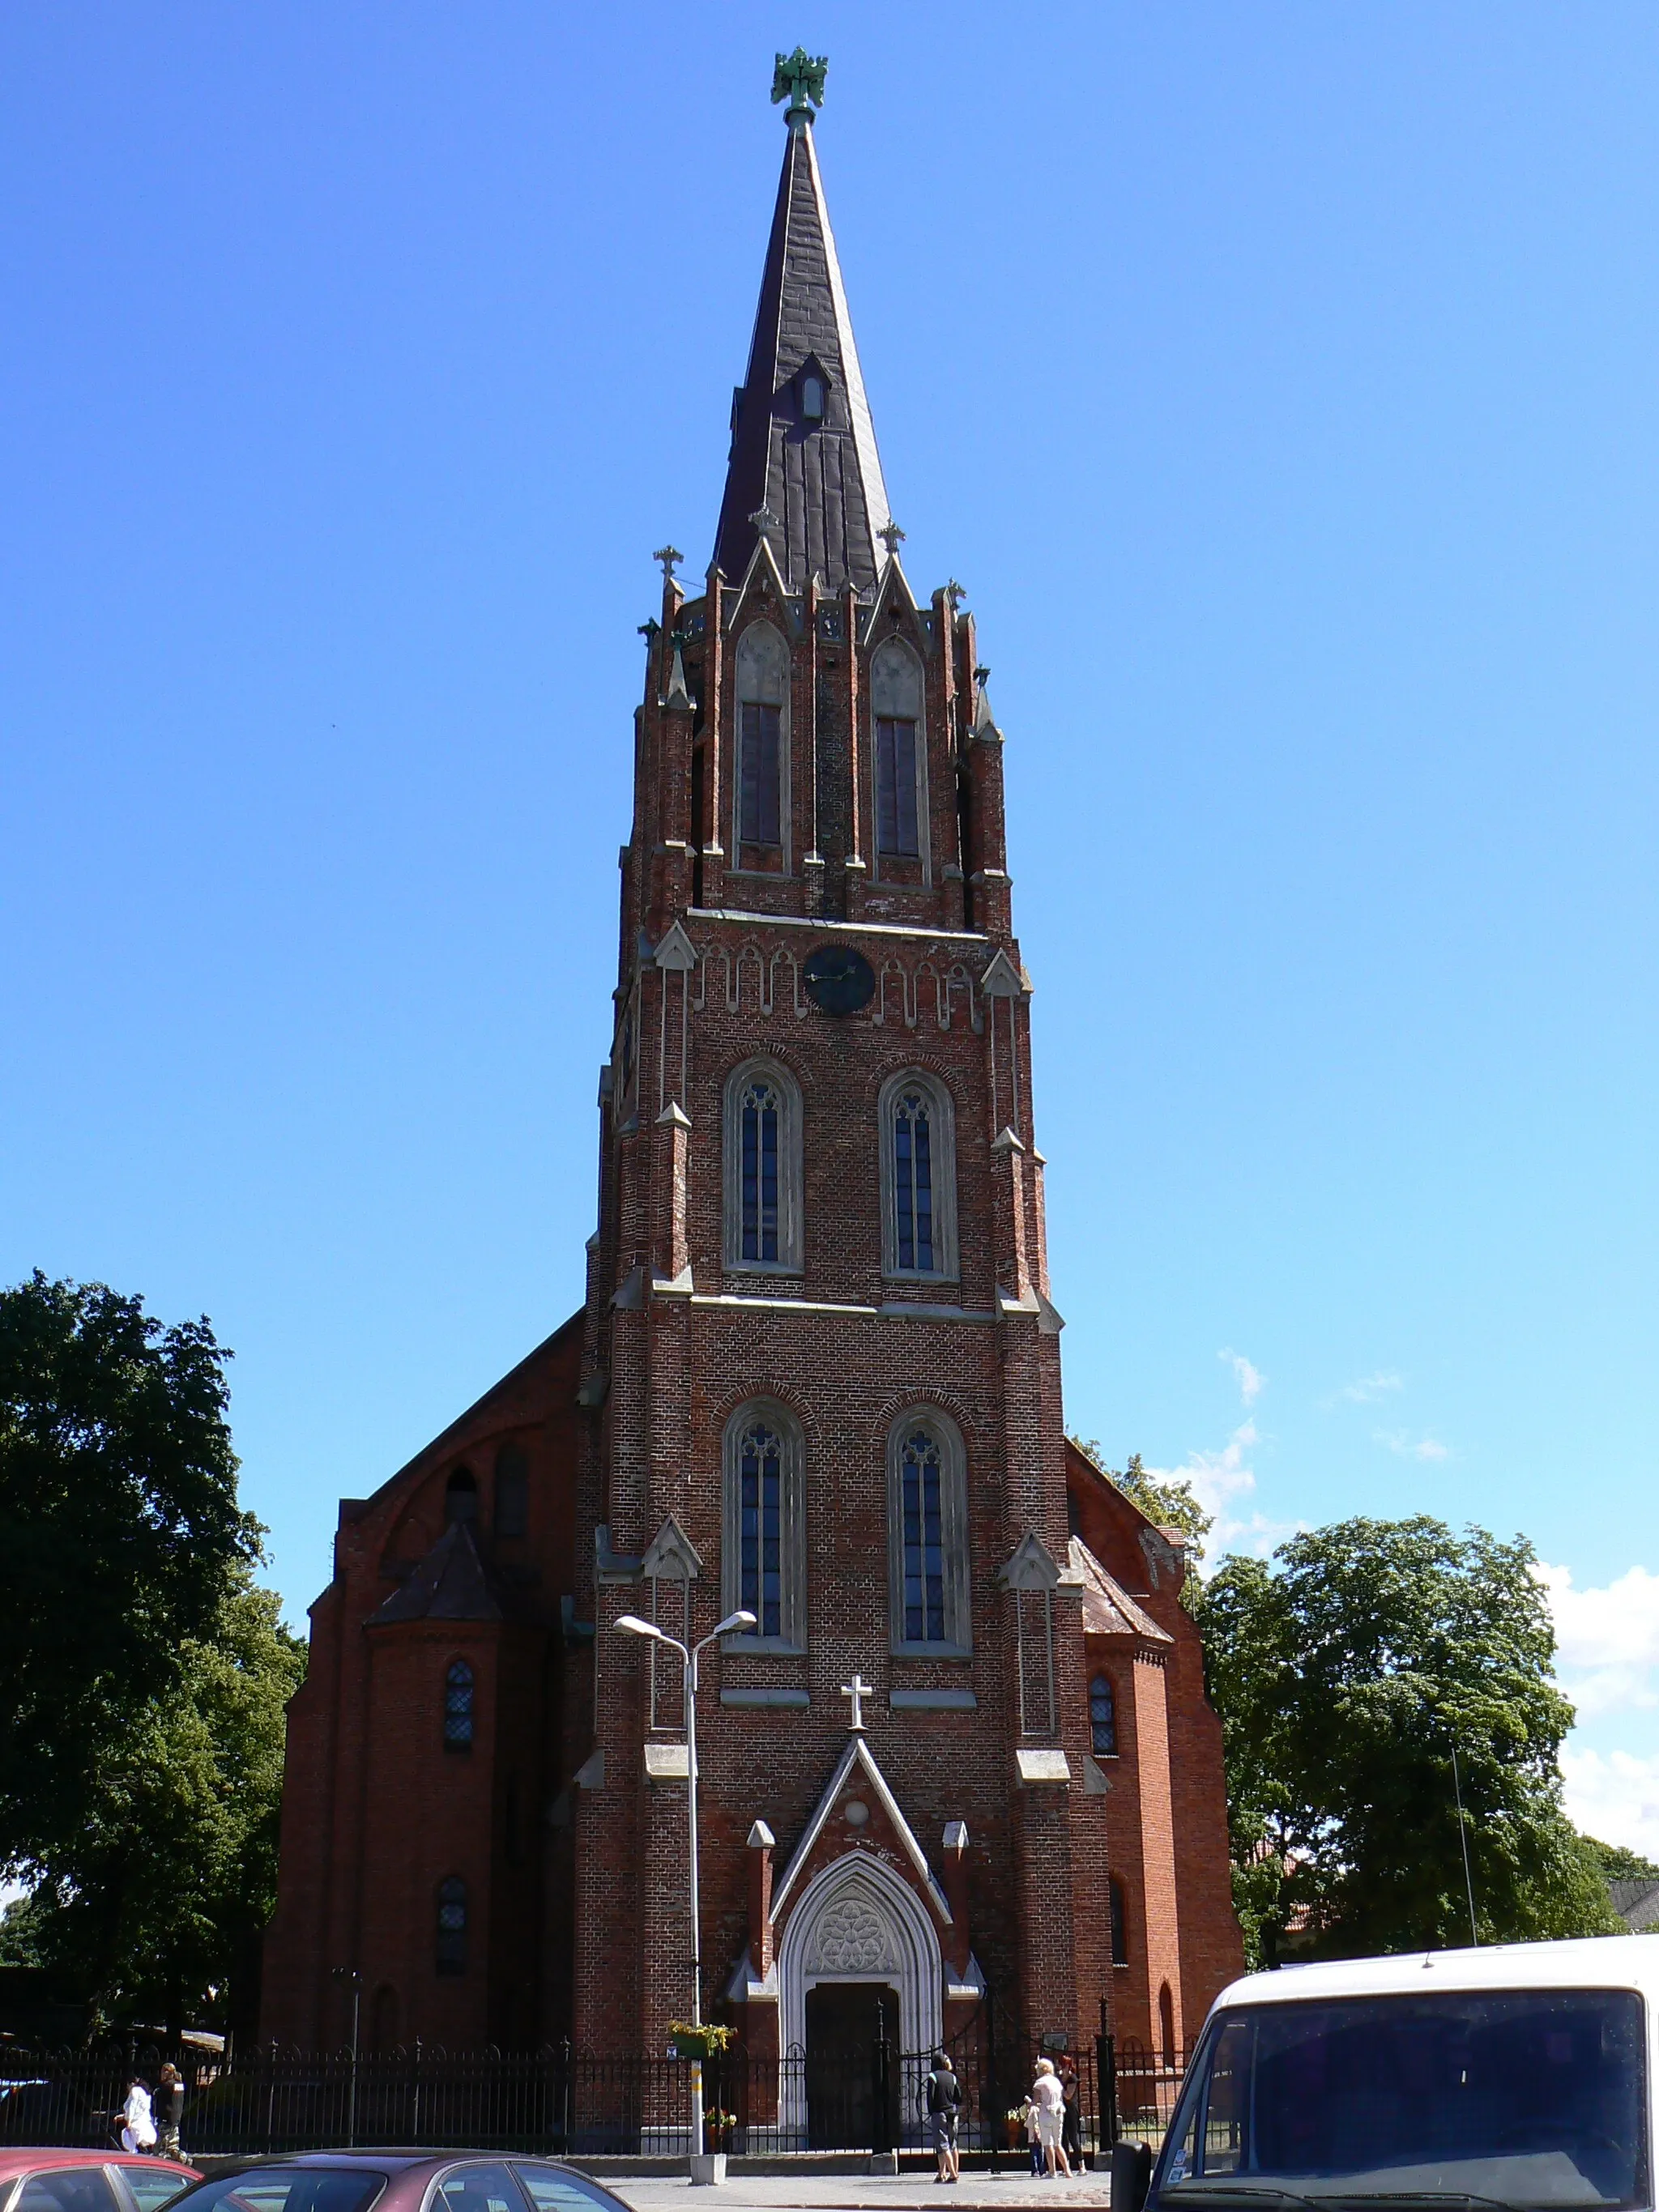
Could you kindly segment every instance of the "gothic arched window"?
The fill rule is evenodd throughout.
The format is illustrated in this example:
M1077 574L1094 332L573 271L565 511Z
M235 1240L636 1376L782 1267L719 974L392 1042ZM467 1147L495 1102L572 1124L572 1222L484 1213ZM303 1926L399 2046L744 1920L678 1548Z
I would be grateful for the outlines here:
M725 1443L722 1576L724 1611L748 1610L756 1613L757 1626L741 1643L793 1651L805 1645L804 1437L793 1413L774 1400L756 1400L738 1409L727 1424Z
M501 1446L495 1461L494 1528L497 1538L521 1538L528 1533L528 1463L520 1445L510 1442Z
M917 1408L894 1424L888 1443L890 1647L896 1653L964 1654L970 1649L968 1541L964 1454L956 1425L936 1407Z
M443 1733L444 1748L448 1751L470 1751L474 1739L474 1674L469 1663L459 1659L452 1662L446 1674Z
M889 1079L880 1097L884 1217L884 1272L890 1275L954 1278L957 1273L953 1110L948 1092L935 1078L914 1072Z
M1090 1717L1092 1750L1097 1755L1116 1756L1117 1749L1114 1690L1110 1680L1104 1674L1097 1674L1091 1680L1089 1692Z
M736 653L736 704L737 769L733 780L737 818L735 827L737 866L743 866L743 846L782 848L787 843L788 647L780 633L765 622L756 622L744 630Z
M477 1480L468 1468L461 1466L451 1474L446 1487L446 1524L461 1522L476 1522L478 1516L478 1495Z
M926 778L921 669L913 652L898 639L890 639L878 649L872 662L871 682L873 729L876 847L878 861L882 858L912 859L923 855L921 833L926 819Z
M798 1086L786 1070L769 1059L744 1062L726 1080L724 1110L725 1222L726 1265L737 1269L799 1273L801 1267L801 1212L800 1102Z
M435 1965L439 1975L460 1975L465 1972L468 1907L466 1884L458 1877L449 1877L441 1883L437 1891Z

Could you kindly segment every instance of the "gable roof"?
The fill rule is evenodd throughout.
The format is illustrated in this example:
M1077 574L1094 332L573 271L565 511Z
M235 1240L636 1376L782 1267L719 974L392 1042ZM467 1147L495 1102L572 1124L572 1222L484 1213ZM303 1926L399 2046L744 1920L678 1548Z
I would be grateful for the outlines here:
M890 520L872 420L814 148L812 125L804 109L790 110L788 135L744 382L734 397L733 435L714 558L727 578L745 574L759 534L752 517L765 508L776 519L779 559L790 590L799 591L814 573L833 591L850 582L862 592L874 585L882 564L878 535ZM801 414L797 382L810 358L830 386L824 419L810 422Z
M1072 1537L1067 1554L1072 1572L1083 1582L1082 1613L1085 1632L1100 1635L1127 1635L1152 1644L1172 1644L1175 1639L1147 1613L1098 1561L1080 1538Z
M780 1912L810 1860L814 1849L854 1769L858 1767L878 1799L929 1899L945 1926L953 1923L944 1891L933 1875L921 1845L900 1808L863 1734L850 1734L848 1746L771 1894L774 1917Z
M455 1520L398 1588L369 1618L368 1626L380 1626L422 1619L479 1621L503 1620L507 1609L480 1555L469 1522Z

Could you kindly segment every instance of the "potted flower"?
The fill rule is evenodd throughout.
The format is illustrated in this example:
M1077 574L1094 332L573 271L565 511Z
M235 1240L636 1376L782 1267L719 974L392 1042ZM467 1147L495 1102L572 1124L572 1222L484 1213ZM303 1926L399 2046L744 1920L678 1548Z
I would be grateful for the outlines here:
M728 2048L735 2038L732 2027L713 2023L694 2024L678 2021L670 2021L671 2055L684 2061L705 2061Z
M710 2109L704 2113L705 2148L711 2154L728 2148L730 2133L737 2125L736 2113L718 2109Z

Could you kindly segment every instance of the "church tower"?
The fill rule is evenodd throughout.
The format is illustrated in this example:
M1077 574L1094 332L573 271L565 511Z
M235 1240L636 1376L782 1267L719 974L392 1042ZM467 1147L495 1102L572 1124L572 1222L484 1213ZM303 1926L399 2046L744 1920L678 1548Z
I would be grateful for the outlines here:
M623 853L614 1050L601 1076L601 1219L590 1247L582 1397L595 1410L578 1517L596 1547L592 1752L575 1778L574 2031L579 2044L654 2048L690 1999L684 1858L686 1750L678 1661L614 1630L624 1612L697 1639L740 1607L757 1622L705 1654L698 1716L705 2002L732 2006L752 2052L831 2033L835 1987L860 1978L895 1990L902 2047L925 2049L990 1982L1033 2033L1091 2032L1110 1983L1105 1778L1091 1755L1081 1577L1071 1556L1057 1315L1049 1299L1028 1022L1030 988L1012 928L1003 830L1003 745L958 586L918 599L902 566L813 143L823 68L800 52L780 63L774 99L787 99L783 164L712 562L693 596L665 547L660 618L648 623L631 836Z

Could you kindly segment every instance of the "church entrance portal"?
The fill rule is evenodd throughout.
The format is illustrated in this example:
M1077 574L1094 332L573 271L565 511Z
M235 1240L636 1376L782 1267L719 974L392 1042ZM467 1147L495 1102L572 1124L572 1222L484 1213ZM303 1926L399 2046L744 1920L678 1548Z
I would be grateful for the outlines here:
M897 1990L889 1984L868 1982L822 1982L805 1992L805 2074L809 2148L823 2148L870 2146L873 2149L890 2148L899 2141L899 2004Z

